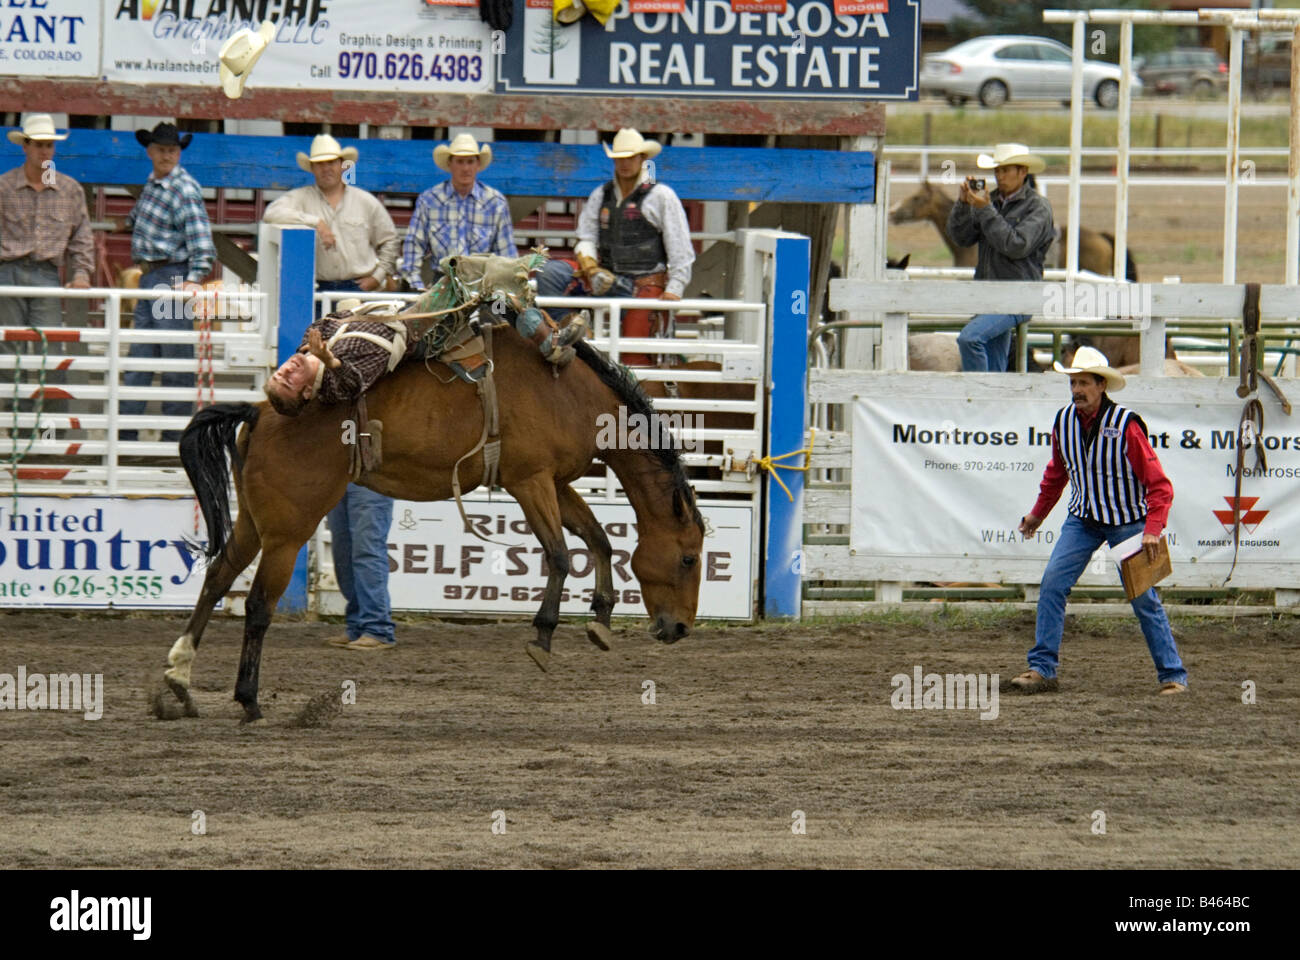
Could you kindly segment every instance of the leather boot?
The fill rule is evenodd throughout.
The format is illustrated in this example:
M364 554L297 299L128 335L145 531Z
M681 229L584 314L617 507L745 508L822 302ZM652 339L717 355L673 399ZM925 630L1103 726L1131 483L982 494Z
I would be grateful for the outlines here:
M583 338L587 331L586 311L575 315L565 327L561 328L543 311L534 306L517 315L515 326L520 334L535 344L544 358L558 367L567 366L575 356L572 344Z

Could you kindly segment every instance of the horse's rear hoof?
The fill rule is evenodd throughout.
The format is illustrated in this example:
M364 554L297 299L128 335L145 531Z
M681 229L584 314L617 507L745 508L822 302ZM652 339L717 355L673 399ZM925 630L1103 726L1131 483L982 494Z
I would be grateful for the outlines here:
M610 651L613 640L613 634L609 627L597 621L591 621L586 624L586 632L588 640L594 645L603 651Z
M259 708L256 704L244 707L244 715L241 719L240 726L262 726L267 725Z
M525 651L543 672L548 672L550 658L551 656L550 651L542 647L534 641L530 641L525 644Z

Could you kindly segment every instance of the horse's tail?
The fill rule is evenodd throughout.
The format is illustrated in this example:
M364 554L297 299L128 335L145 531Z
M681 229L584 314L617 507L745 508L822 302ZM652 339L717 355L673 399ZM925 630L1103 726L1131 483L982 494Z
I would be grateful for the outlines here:
M198 500L208 531L208 543L204 552L209 561L220 556L232 531L228 493L228 487L231 468L227 462L227 452L234 470L242 468L236 444L237 429L244 422L255 428L260 408L249 403L228 403L213 405L202 409L195 414L182 434L179 444L181 460Z
M1138 274L1135 261L1132 255L1131 247L1126 247L1126 279L1131 282L1138 282ZM1114 235L1104 232L1100 234L1110 243L1113 251L1116 242Z

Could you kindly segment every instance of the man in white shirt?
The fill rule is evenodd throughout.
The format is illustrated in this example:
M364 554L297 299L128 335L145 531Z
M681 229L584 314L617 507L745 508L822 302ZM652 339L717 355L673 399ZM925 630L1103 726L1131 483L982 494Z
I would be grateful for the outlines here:
M344 182L344 169L355 164L359 152L354 147L342 148L336 139L326 133L313 138L309 155L299 152L297 158L300 167L314 175L315 184L290 191L273 202L265 212L263 220L268 223L312 226L317 232L316 269L318 289L324 291L372 291L381 288L386 280L395 274L400 247L400 240L390 214L373 194Z
M269 205L263 219L270 223L314 226L317 236L316 266L318 290L374 291L395 272L400 240L390 215L374 195L343 182L344 164L355 164L359 152L353 147L344 148L329 134L315 136L309 154L297 153L299 166L313 174L316 184L292 190ZM366 488L350 483L341 501L327 514L336 579L346 600L346 634L331 639L331 645L364 651L388 650L396 643L388 581L387 541L393 514L393 500Z
M671 300L682 299L695 257L683 204L670 186L654 181L648 162L660 153L661 144L644 138L636 129L624 128L618 132L611 145L603 145L607 156L614 160L614 179L592 191L580 215L577 230L579 241L575 248L578 270L563 260L550 260L538 275L538 293L544 296L573 296L590 295ZM671 336L671 323L661 314L642 309L623 312L622 337ZM630 366L651 365L649 355L625 352L621 361ZM551 314L558 320L565 312L557 308Z

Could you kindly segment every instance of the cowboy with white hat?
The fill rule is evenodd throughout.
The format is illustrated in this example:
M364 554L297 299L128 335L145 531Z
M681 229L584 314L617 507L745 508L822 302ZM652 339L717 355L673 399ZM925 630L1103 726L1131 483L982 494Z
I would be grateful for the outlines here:
M1039 527L1069 484L1068 514L1040 583L1035 643L1028 655L1029 670L1011 680L1012 687L1026 694L1058 690L1057 670L1063 633L1066 598L1098 548L1140 540L1124 556L1143 550L1150 559L1156 559L1174 492L1149 441L1147 426L1136 413L1115 403L1107 393L1122 390L1126 381L1101 352L1088 346L1077 349L1070 367L1054 364L1056 372L1068 375L1073 402L1057 412L1052 433L1052 457L1045 470L1036 504L1020 521L1019 532L1026 539L1036 536ZM1187 675L1160 601L1153 587L1132 601L1164 694L1179 694L1187 690Z
M1021 143L998 143L991 154L979 154L976 167L993 171L998 189L990 193L985 178L970 177L959 185L959 198L948 215L948 234L954 243L967 248L978 243L978 258L974 278L994 280L1041 280L1046 254L1056 236L1050 204L1035 188L1033 175L1044 170L1045 162ZM1030 319L1030 315L988 314L975 316L957 337L964 371L1007 371L1013 330Z
M631 128L619 129L610 144L601 143L606 156L614 161L614 178L593 190L581 212L577 229L579 241L575 248L578 271L562 259L549 261L538 276L538 294L549 296L589 295L680 300L690 279L694 255L683 205L673 189L655 178L653 160L663 150L660 143ZM624 310L622 337L672 336L672 321L662 312ZM624 353L620 360L631 367L651 364L648 353Z
M314 184L297 188L276 199L266 210L263 221L274 224L311 226L317 232L316 267L317 290L370 292L382 287L389 277L395 276L400 240L392 219L383 203L371 193L354 185L359 154L355 146L343 146L332 135L323 133L314 137L307 152L296 152L297 166L314 177Z
M20 129L7 132L8 141L21 147L25 162L0 176L0 285L58 287L65 281L68 287L89 288L95 267L94 242L83 188L77 181L57 170L54 159L56 142L67 138L67 133L58 133L50 114L27 114ZM60 298L54 297L0 297L0 326L49 327L64 323ZM47 413L66 411L66 401L45 400L42 409ZM40 343L13 343L16 352L34 353L42 349ZM52 370L45 374L47 383L63 383L65 376ZM32 400L15 400L18 409L24 413L35 409ZM60 267L67 265L64 281L60 279Z
M518 256L509 206L503 194L478 180L478 175L491 164L493 157L491 146L477 142L470 133L460 133L447 144L440 144L432 151L435 165L451 174L450 179L426 190L418 198L403 244L400 272L412 289L425 290L424 270L427 264L434 277L443 258L460 254L491 254L511 258Z
M228 38L219 51L219 76L223 91L228 98L237 99L241 97L246 83L254 66L272 42L276 27L273 21L268 20L261 23L257 31L245 28L237 31Z

